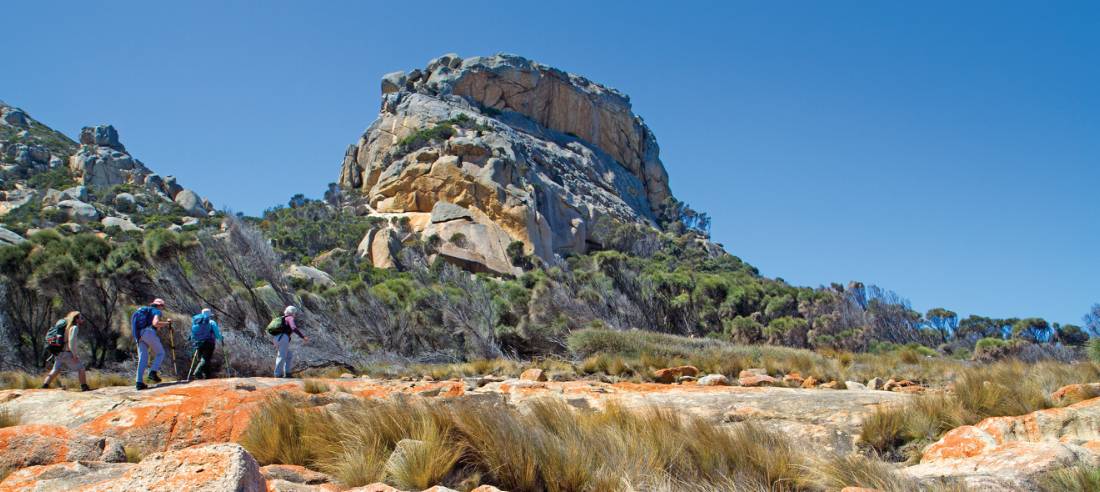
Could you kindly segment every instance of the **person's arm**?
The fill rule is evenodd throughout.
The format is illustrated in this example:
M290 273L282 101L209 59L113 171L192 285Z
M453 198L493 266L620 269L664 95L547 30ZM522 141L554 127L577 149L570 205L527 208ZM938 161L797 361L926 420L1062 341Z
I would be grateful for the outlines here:
M221 341L224 339L221 333L218 325L215 321L211 320L210 323L212 330L216 340Z
M152 326L158 329L166 327L170 325L170 320L161 320L161 314L157 313L154 317L152 322Z
M297 327L293 316L287 316L285 319L292 332L296 334L305 341L309 339L304 335L302 333Z

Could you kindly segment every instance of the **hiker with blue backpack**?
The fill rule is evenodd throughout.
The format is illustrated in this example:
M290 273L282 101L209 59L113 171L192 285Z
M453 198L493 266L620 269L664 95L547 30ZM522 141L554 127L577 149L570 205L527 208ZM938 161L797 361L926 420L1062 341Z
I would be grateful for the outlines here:
M156 383L162 382L158 372L165 355L157 330L171 326L171 321L165 319L162 310L165 304L164 300L157 298L150 305L139 308L131 317L131 327L138 351L138 362L136 374L136 390L143 390L148 388L144 381L145 371L148 365L150 370L148 374L150 380ZM149 366L149 354L150 350L154 353L151 366Z
M215 320L212 310L205 307L200 313L192 317L191 338L193 353L192 362L187 377L187 381L194 379L208 379L210 375L210 362L213 356L217 341L223 341L223 337Z
M300 332L294 320L298 310L295 306L287 306L282 314L273 318L267 327L267 332L274 337L274 343L277 349L277 354L274 374L275 378L290 378L294 353L290 348L291 335L296 334L302 339L304 343L308 343L308 338Z

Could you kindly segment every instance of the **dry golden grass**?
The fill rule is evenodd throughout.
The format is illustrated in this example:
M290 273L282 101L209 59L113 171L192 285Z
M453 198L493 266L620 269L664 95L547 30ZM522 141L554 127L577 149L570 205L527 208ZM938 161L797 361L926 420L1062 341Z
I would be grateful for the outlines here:
M1094 492L1100 490L1100 468L1096 468L1080 465L1075 467L1067 468L1049 473L1040 480L1039 484L1041 492Z
M44 375L40 377L34 376L25 372L17 371L5 371L0 373L0 388L5 389L31 389L40 387L44 379Z
M131 446L124 446L124 452L127 463L137 463L141 462L144 457L146 453L141 449L137 447Z
M441 483L452 486L484 482L512 491L568 491L648 489L692 489L676 486L690 483L700 490L816 490L806 459L785 437L750 424L740 424L730 429L667 409L632 411L613 405L600 412L580 412L556 400L531 402L523 412L505 405L458 401L358 400L323 409L303 408L301 402L282 396L267 401L255 413L240 442L263 464L282 463L305 465L330 474L345 486L352 487L382 480L405 489L422 489Z
M330 387L326 382L316 379L307 379L303 381L303 391L308 394L320 394L328 392L332 389Z
M828 456L813 466L813 472L818 484L829 490L838 490L848 487L859 487L887 492L908 492L920 489L914 480L903 477L897 473L893 466L885 462L856 454L849 455L834 455Z
M0 410L0 428L10 427L14 426L19 425L20 419L18 415L8 410Z

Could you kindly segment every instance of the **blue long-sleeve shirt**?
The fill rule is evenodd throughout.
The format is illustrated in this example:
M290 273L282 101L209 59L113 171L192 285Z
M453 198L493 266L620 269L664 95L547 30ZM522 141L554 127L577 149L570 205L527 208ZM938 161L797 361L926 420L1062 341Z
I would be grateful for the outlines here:
M216 339L217 340L222 342L223 338L218 325L214 320L210 320L209 323Z

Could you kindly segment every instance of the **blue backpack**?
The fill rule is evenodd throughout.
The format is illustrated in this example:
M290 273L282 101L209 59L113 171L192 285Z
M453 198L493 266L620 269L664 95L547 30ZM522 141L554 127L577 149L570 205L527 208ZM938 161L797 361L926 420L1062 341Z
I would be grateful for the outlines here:
M153 308L149 306L143 306L134 312L131 318L132 335L136 341L140 338L140 334L142 330L152 325L153 319L154 317Z
M191 338L195 341L204 341L213 339L213 331L211 327L211 321L209 315L200 313L192 317Z

